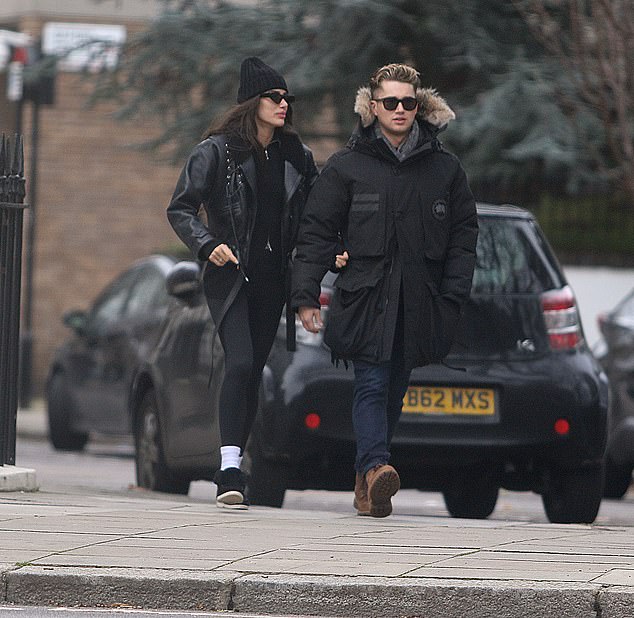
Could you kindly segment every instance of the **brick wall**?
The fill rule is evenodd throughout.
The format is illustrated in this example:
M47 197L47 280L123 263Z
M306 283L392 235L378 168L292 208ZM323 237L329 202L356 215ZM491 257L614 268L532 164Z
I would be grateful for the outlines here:
M73 308L86 308L102 287L133 260L179 242L167 223L165 210L179 171L177 167L158 162L150 155L131 148L155 132L152 121L123 124L111 117L112 108L102 105L93 109L85 109L85 96L88 86L77 74L62 73L58 77L56 105L52 107L41 107L38 158L38 190L33 284L34 392L41 392L53 350L69 333L61 322L62 313ZM30 111L27 107L24 125L27 184L32 179L30 167Z

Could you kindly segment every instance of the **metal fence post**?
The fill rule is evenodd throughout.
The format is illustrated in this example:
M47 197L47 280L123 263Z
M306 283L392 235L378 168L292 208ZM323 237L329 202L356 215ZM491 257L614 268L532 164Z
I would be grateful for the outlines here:
M16 428L19 368L19 339L23 213L27 206L23 203L25 191L23 141L21 136L16 135L13 152L9 141L3 133L0 148L0 466L15 464Z

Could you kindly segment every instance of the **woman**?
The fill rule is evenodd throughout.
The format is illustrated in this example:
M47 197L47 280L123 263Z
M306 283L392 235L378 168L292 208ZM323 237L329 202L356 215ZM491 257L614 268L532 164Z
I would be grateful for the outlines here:
M244 477L240 470L242 456L258 407L257 398L262 372L273 342L290 285L287 271L295 242L298 224L309 191L318 173L312 155L291 128L291 104L295 98L289 94L284 77L259 59L251 56L242 62L237 102L218 123L211 126L205 139L194 148L182 172L167 211L169 221L178 235L199 259L206 262L203 280L205 295L225 353L225 373L220 394L221 465L215 476L218 506L236 509L248 509ZM198 216L202 204L206 212L207 224ZM293 329L289 341L291 350L294 343ZM294 319L290 319L288 328L294 328Z

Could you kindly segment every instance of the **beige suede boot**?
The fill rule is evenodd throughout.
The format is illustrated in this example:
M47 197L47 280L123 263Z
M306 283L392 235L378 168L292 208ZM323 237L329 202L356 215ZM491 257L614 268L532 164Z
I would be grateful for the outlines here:
M386 517L391 514L392 510L391 497L395 495L400 488L400 479L397 472L392 466L385 464L379 464L367 472L365 476L367 484L367 494L369 499L370 513L371 517Z
M356 474L353 505L356 510L357 508L357 514L361 516L366 516L370 515L370 508L366 481L365 476L357 472Z

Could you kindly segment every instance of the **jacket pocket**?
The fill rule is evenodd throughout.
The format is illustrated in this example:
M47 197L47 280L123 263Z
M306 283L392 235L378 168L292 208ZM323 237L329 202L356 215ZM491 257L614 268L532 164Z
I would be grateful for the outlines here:
M420 312L423 317L423 335L419 343L422 354L429 362L434 363L442 361L450 351L454 338L461 311L459 306L453 301L443 297L433 283L426 283L430 294L423 299L424 309Z
M379 341L374 326L380 312L381 264L374 265L371 271L360 267L352 260L335 282L335 291L329 308L324 340L335 356L344 359L350 359L361 354L366 356L374 354Z
M386 219L385 208L378 193L357 193L353 195L349 211L346 247L351 255L357 257L372 257L385 255L385 235Z

